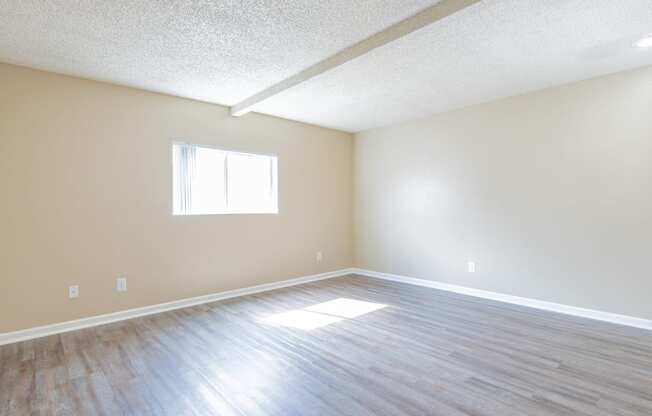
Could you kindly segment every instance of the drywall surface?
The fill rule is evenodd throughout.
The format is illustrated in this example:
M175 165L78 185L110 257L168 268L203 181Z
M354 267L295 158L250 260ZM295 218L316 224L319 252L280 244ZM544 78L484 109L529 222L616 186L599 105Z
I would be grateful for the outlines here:
M469 108L391 127L358 133L355 140L355 243L357 267L644 318L652 318L652 273L650 264L652 241L652 67L647 67ZM476 273L468 273L468 261L476 262Z
M352 263L352 135L256 114L232 119L225 107L0 64L0 314L0 333L20 329L350 267ZM279 163L279 215L234 215L172 216L171 144L178 140L235 150L278 154ZM128 292L115 292L117 276L128 276ZM68 299L68 285L80 285L80 298ZM323 262L316 263L315 252L323 251Z

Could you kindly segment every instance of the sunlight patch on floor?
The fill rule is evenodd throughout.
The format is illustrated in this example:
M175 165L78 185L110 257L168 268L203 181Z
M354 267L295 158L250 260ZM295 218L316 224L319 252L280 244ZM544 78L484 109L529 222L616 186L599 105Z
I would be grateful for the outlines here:
M340 298L334 300L318 304L317 304L304 309L308 311L326 314L346 318L354 318L374 311L386 307L387 305L362 301L345 298Z
M278 325L300 329L306 330L310 330L328 325L335 322L342 320L342 318L310 312L302 310L294 310L288 312L277 314L263 319L262 322L269 324Z
M273 315L261 319L260 322L271 325L276 325L305 330L310 330L322 327L347 319L352 319L386 307L389 305L368 302L345 298L339 298L330 301L314 305L301 309L294 310Z

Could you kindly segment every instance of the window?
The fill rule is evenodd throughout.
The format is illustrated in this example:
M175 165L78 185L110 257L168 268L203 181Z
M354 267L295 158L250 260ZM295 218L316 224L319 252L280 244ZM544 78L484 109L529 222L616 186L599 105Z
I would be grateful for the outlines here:
M278 213L277 188L277 157L275 156L225 151L209 147L178 143L173 145L173 173L174 215L228 214L239 213Z

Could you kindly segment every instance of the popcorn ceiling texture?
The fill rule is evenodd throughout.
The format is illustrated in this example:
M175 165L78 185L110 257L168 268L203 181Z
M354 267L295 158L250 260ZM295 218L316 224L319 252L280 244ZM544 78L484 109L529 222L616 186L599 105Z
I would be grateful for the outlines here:
M0 0L0 61L117 83L227 105L232 105L433 4L436 0L347 0L139 1ZM652 31L652 8L650 0L486 0L256 105L254 111L353 132L377 127L482 102L635 67L652 64L652 51L633 48L634 41Z
M84 0L0 0L0 61L147 89L227 105L232 105L371 35L433 4L435 0L328 0L203 0L128 1Z
M633 47L634 42L652 30L652 0L485 0L441 21L375 50L357 59L286 91L254 107L254 111L355 132L424 117L433 114L601 75L652 64L652 50Z

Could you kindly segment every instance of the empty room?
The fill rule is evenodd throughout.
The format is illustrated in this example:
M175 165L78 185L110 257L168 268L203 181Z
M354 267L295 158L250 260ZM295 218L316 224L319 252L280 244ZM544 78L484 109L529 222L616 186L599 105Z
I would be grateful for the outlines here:
M652 4L651 0L0 0L0 416L47 415L399 416L652 416Z

